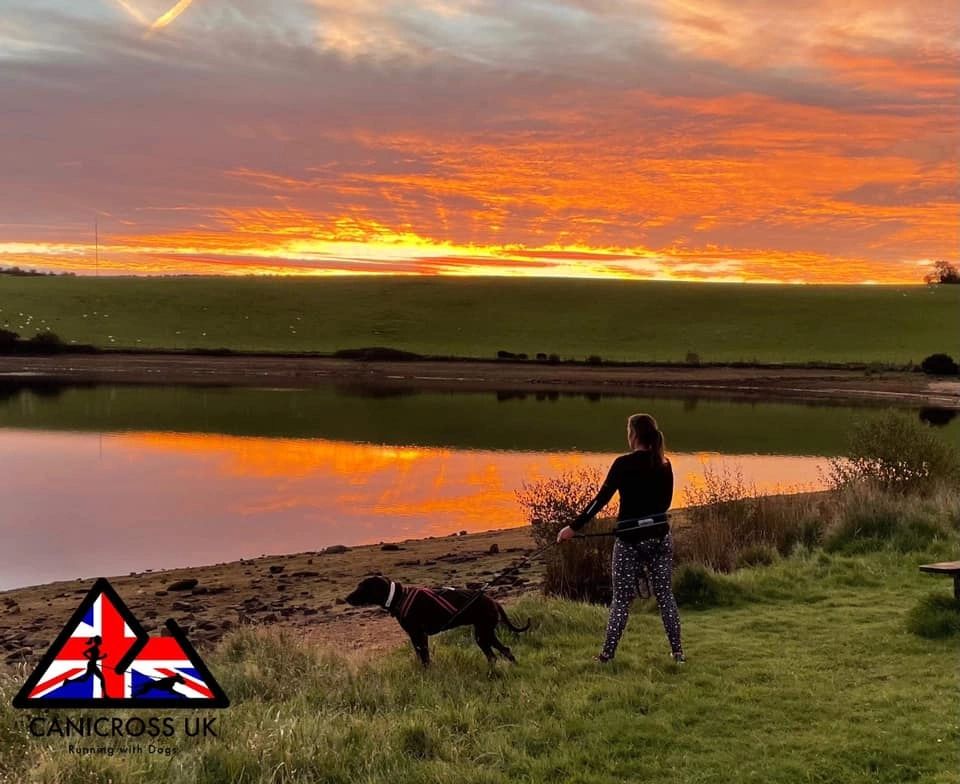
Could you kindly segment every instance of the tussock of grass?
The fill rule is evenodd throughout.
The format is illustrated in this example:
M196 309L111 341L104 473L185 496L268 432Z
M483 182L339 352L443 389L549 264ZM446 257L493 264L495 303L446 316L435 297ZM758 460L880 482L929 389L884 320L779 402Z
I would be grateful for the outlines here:
M910 612L907 626L910 631L919 636L933 639L949 637L960 634L960 601L949 595L942 593L935 593L922 598Z
M869 552L888 548L903 553L924 550L953 536L960 520L960 494L953 489L942 487L927 496L906 496L881 492L868 486L852 486L836 495L836 504L824 535L824 546L828 551L852 553Z
M768 566L773 564L780 558L780 554L777 549L769 545L761 544L758 544L742 548L737 554L737 568L745 568L757 566Z
M635 611L616 660L605 668L592 663L606 623L606 608L530 596L511 608L520 617L532 616L533 630L509 641L521 663L516 667L499 664L492 674L465 629L435 638L435 666L421 671L406 646L375 660L357 662L315 648L279 631L243 629L226 640L208 661L235 704L220 714L221 738L207 741L181 740L177 757L77 758L63 752L65 741L26 739L23 714L8 707L16 682L0 678L0 781L101 784L108 782L164 781L172 784L344 782L460 782L478 784L559 779L576 782L644 781L697 782L865 782L950 781L960 734L952 700L943 697L955 689L951 640L930 640L903 633L906 614L930 589L928 577L917 572L915 560L889 551L854 556L802 550L767 567L688 579L736 593L736 603L682 614L689 665L672 666L658 615ZM946 542L931 554L942 556L955 544Z
M673 579L674 593L679 606L683 608L700 609L735 605L740 599L745 598L743 589L735 582L700 565L686 564L677 569Z

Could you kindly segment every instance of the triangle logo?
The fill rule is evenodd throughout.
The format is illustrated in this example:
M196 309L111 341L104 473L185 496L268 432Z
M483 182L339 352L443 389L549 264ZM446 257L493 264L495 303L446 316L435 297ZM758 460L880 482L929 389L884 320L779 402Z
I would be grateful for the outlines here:
M14 708L225 708L230 701L179 626L171 619L164 623L169 635L150 637L107 580L101 577L95 583L13 700Z

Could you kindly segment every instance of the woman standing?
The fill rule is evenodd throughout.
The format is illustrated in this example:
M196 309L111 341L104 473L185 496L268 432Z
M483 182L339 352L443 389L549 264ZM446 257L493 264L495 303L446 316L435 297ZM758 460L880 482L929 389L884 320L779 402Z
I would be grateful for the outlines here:
M678 608L672 590L673 548L666 513L672 502L673 476L671 464L664 454L664 438L653 417L646 414L635 414L628 418L627 437L631 452L616 458L596 497L576 519L558 533L558 543L571 538L610 501L615 491L620 493L620 505L612 568L613 596L604 645L597 659L601 663L612 660L627 622L630 605L636 595L638 581L644 570L648 573L675 663L684 663ZM637 519L653 517L655 523L637 527Z

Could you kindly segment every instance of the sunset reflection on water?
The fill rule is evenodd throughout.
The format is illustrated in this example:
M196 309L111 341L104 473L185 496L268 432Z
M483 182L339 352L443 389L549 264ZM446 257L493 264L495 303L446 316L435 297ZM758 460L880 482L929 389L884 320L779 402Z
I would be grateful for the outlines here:
M265 554L315 550L331 544L351 545L517 526L525 522L514 493L526 483L585 466L605 470L615 453L503 451L372 444L320 439L289 439L155 432L99 435L10 429L0 438L0 458L13 469L0 476L0 491L10 502L0 526L0 536L9 544L0 555L0 588L71 578L228 561ZM675 506L684 504L684 489L702 478L704 464L740 469L746 482L765 492L818 485L821 457L672 453L677 482Z

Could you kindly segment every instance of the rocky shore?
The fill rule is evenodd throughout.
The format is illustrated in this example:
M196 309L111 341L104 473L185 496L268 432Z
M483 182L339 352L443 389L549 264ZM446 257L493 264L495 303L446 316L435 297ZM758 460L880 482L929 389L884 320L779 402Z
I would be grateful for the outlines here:
M367 652L401 643L405 637L396 622L379 608L352 608L342 600L363 576L378 572L410 585L477 587L534 548L528 527L486 532L354 547L332 547L319 551L273 556L193 568L110 576L110 582L148 632L158 635L169 617L185 628L189 639L201 650L216 643L223 635L240 626L282 626L319 644L333 646L343 652ZM14 589L0 593L0 661L13 668L22 662L31 667L46 651L92 585L94 578ZM541 564L533 563L516 577L493 589L491 594L500 600L536 587L541 578Z

